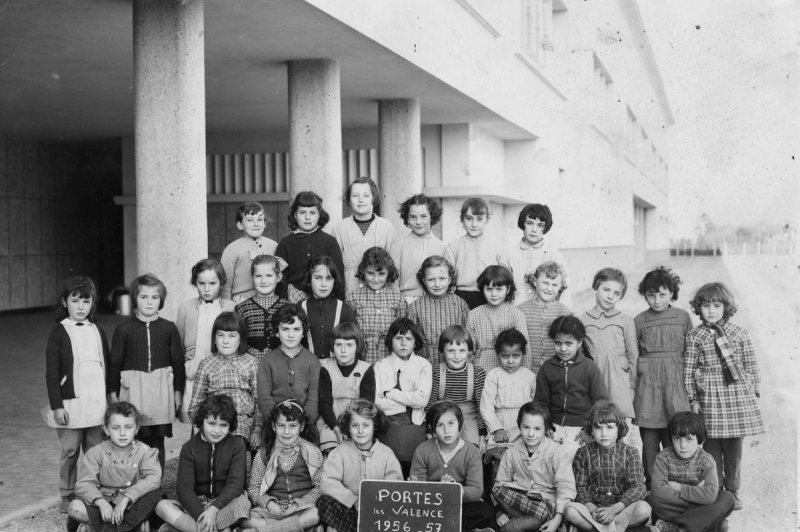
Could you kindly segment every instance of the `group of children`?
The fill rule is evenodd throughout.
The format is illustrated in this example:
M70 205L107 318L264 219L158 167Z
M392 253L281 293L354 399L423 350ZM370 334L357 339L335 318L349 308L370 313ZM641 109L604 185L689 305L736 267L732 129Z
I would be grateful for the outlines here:
M626 275L612 267L599 270L593 280L597 304L576 318L564 298L567 275L560 252L543 239L554 222L546 205L527 205L520 214L521 243L510 251L482 234L491 214L483 199L469 198L460 211L466 234L446 246L431 233L443 214L436 200L417 194L401 204L400 215L412 232L399 239L390 222L372 213L380 194L372 181L362 177L349 186L345 197L355 213L324 233L329 218L315 192L300 192L293 200L288 218L291 234L278 243L264 237L264 210L258 203L242 205L235 221L244 235L226 248L220 261L201 259L190 271L198 296L181 304L175 324L158 316L168 290L153 274L141 275L130 286L136 315L118 325L111 344L95 321L97 290L89 277L72 278L59 295L57 321L47 348L48 423L56 428L62 445L61 490L71 529L82 523L94 530L149 530L148 518L154 511L170 530L225 530L237 527L283 532L307 530L324 524L341 532L356 531L360 479L459 482L463 485L462 528L554 532L565 520L580 529L609 531L651 526L651 507L659 530L725 530L725 517L737 506L743 437L764 432L757 404L759 374L748 332L728 321L737 309L731 294L722 283L709 283L696 292L690 304L703 323L695 328L688 313L675 307L681 279L665 267L648 273L638 287L649 308L633 319L615 308L627 289ZM178 502L163 499L159 490L165 443L176 417L195 426L197 433L182 447L178 472ZM642 438L642 460L630 437L637 425ZM80 449L85 453L83 476L76 480Z

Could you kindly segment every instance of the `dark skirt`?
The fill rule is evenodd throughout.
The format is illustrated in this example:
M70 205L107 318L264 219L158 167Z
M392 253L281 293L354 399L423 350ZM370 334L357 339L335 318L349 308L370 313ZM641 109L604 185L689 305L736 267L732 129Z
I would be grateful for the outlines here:
M399 461L404 462L410 462L417 447L427 439L425 428L423 425L414 425L407 414L404 413L388 416L390 423L389 428L386 433L378 438L381 443L385 444L392 450Z
M93 529L97 532L128 532L133 530L148 518L153 515L157 503L165 496L161 490L157 489L147 493L126 508L122 523L117 525L103 521L99 507L92 504L85 504L86 511Z

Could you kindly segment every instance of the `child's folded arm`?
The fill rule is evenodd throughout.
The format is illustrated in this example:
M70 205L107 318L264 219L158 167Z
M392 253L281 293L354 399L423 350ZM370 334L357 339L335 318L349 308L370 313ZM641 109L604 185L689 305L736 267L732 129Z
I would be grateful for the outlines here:
M643 500L647 494L642 463L638 453L633 447L626 446L625 450L626 456L626 476L630 484L629 488L623 493L619 501L626 507L640 500Z
M575 499L576 493L575 481L571 465L571 461L566 452L559 448L553 455L553 464L554 478L556 490L556 512L563 514L566 504Z
M191 517L196 520L204 510L203 504L199 500L195 491L195 482L196 476L195 461L189 445L184 445L181 450L179 457L179 463L177 476L176 489L178 500Z
M415 451L412 459L410 471L409 475L417 481L422 482L428 481L428 477L427 473L428 469L428 464L426 463L425 450L427 446L419 445Z
M681 485L680 497L685 500L698 504L706 505L714 503L717 497L719 488L716 465L713 459L710 455L705 455L706 460L703 466L701 485L693 486L686 484Z
M431 372L431 365L428 363L423 365L417 381L416 390L412 391L408 391L392 389L387 392L387 397L405 406L417 409L424 408L427 404L431 394L432 379Z
M84 466L83 473L77 481L75 485L75 493L77 497L88 503L92 503L96 500L104 497L100 490L99 473L102 462L102 451L97 446L85 454L83 461Z
M473 445L466 443L467 449L465 454L466 464L466 481L463 490L463 502L476 502L482 500L483 484L483 466L481 456L477 448Z
M662 453L657 455L654 464L653 471L651 475L651 492L654 497L667 500L674 500L680 497L679 493L670 488L668 484L669 480L669 472L667 460Z

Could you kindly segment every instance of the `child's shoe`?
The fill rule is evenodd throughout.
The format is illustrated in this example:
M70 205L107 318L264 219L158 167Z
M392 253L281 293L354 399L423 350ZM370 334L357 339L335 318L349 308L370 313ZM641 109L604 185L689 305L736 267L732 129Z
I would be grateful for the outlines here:
M159 526L158 532L177 532L177 529L176 529L167 523L164 523L160 528Z
M68 495L63 497L61 502L59 508L60 513L68 513L68 508L72 500L73 500L77 497L73 492Z
M659 532L659 530L656 526L650 525L641 525L633 527L629 527L625 529L625 532Z
M738 495L738 491L729 491L730 494L733 495L734 499L735 499L733 511L743 510L743 504Z
M655 525L656 529L660 532L685 532L685 529L684 529L675 523L665 521L660 519L657 520Z
M86 523L81 523L78 528L76 532L94 532L94 531L90 524Z

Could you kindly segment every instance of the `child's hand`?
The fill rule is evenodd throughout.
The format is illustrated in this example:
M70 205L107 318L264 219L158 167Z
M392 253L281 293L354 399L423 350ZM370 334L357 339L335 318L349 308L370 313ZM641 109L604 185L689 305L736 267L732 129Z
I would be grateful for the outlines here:
M501 429L499 429L493 433L494 439L496 443L506 443L509 441L509 437L505 430Z
M333 430L337 439L338 443L341 444L345 441L344 440L341 430L337 425Z
M272 500L267 503L267 507L266 508L271 514L276 515L281 515L285 512L284 511L281 507L276 501Z
M671 489L679 493L680 493L681 489L681 484L675 481L668 481L667 486Z
M66 425L69 421L69 416L64 408L59 408L53 411L55 422L61 425Z
M510 517L506 514L504 512L500 511L497 515L496 517L496 521L499 527L502 527L510 521Z
M446 473L441 477L440 482L447 483L455 483L456 481L450 474Z
M213 506L209 506L197 519L197 524L200 532L216 532L217 529L216 524L216 516L219 510L219 509Z
M412 475L408 477L408 481L413 482L418 482L418 478L416 475Z
M484 454L487 448L487 445L486 436L480 436L479 441L479 452L480 454Z
M598 508L597 506L590 502L586 502L585 505L589 511L592 516L594 517L595 512L599 509Z
M124 518L124 513L130 501L129 497L123 496L118 504L114 507L113 512L112 519L111 523L117 525L121 524Z
M103 521L108 523L112 522L113 515L114 509L109 502L104 499L98 499L95 501L101 513L101 517Z
M561 523L563 519L562 514L556 514L554 518L547 522L540 528L540 532L556 532Z
M182 393L179 391L174 391L174 395L175 409L176 413L180 411L181 406L182 402Z
M705 481L703 480L701 480L697 485L696 487L701 487L705 485Z
M299 510L299 505L295 502L290 503L284 511L285 515L289 515Z
M701 407L699 402L697 402L691 405L691 411L695 414L701 414Z
M114 403L118 402L118 394L115 392L110 392L109 397L109 403L113 404Z
M602 507L597 509L593 516L595 520L602 524L607 524L611 523L616 515L610 507Z
M260 448L262 441L261 432L257 431L252 431L250 439L250 446L251 450L257 450Z

